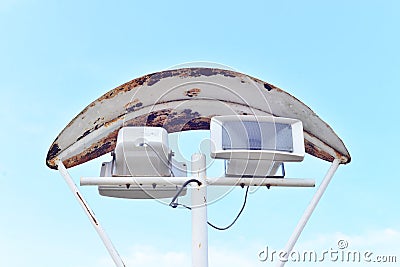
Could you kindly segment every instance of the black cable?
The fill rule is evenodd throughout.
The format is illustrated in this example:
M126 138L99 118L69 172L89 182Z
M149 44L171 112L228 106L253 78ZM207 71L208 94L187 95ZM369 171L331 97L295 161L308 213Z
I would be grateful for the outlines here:
M178 197L181 193L184 188L190 183L192 182L196 182L200 187L202 184L199 180L195 179L190 179L186 181L178 191L175 195L171 201L172 202L168 205L170 206L174 208L175 208L179 205L182 205L180 204L175 202Z
M235 222L236 222L243 211L245 207L247 199L248 194L249 186L247 186L245 195L244 202L241 209L236 217L233 222L229 225L225 227L218 227L209 222L207 222L208 225L218 230L226 230L233 226Z
M181 206L187 209L191 210L192 208L186 205L179 203L173 203L173 205L180 206Z
M170 206L173 208L175 208L179 206L182 206L190 210L191 210L191 207L186 206L186 205L175 202L178 197L182 191L189 183L193 182L197 182L197 183L200 187L202 183L199 180L195 179L191 179L187 181L186 181L179 190L176 194L171 201L169 205ZM247 200L248 192L250 185L248 185L246 189L245 195L244 202L238 214L232 223L225 227L219 227L214 225L208 221L207 220L207 224L215 229L220 230L226 230L233 226L234 224L238 219L242 213L245 207Z

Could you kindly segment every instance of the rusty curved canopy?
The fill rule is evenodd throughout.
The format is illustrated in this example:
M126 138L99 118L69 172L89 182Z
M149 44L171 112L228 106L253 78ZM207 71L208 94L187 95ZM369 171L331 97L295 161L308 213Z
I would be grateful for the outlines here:
M303 103L291 95L276 86L244 74L228 70L209 68L182 68L184 69L168 70L147 75L130 81L108 92L90 104L82 111L65 127L52 144L47 154L46 163L49 168L57 169L57 160L62 160L67 168L84 163L114 150L118 131L122 126L147 126L164 127L169 133L188 130L209 129L209 123L212 116L219 115L240 114L269 115L284 117L297 118L303 122L305 142L305 149L307 153L327 161L339 158L344 165L352 160L344 144L327 123L320 119L316 113Z

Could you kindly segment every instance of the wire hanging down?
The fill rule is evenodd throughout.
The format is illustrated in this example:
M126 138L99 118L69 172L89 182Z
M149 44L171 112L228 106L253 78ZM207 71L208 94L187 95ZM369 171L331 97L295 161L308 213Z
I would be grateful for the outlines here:
M199 180L195 179L191 179L187 181L186 181L179 190L176 194L171 201L172 202L168 205L175 209L178 206L182 206L190 210L191 210L191 207L185 206L187 205L177 203L176 200L184 188L187 187L188 184L192 182L197 182L198 185L201 186L201 182ZM246 189L245 195L244 202L238 214L232 223L225 227L220 227L216 226L208 221L207 220L207 224L217 230L226 230L233 226L238 219L242 213L245 207L247 200L248 192L250 185L248 185Z
M238 214L232 223L225 227L219 227L214 225L208 221L207 224L217 230L226 230L233 226L236 221L237 221L244 209L247 201L248 192L249 188L249 184L246 189L245 195L244 202Z

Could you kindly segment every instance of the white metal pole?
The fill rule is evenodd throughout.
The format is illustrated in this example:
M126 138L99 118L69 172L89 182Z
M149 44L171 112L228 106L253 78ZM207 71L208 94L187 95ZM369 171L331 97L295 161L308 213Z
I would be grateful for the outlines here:
M191 169L193 178L199 180L202 184L201 186L195 185L191 191L192 209L192 267L208 267L208 241L207 208L207 195L206 172L206 160L204 154L193 154L191 160Z
M337 169L339 167L340 161L339 159L334 159L328 171L320 185L302 216L297 225L295 229L287 243L284 250L285 256L277 263L276 267L283 267L287 261L289 255L298 239L306 224L313 212L323 194Z
M120 256L113 245L111 241L101 226L99 222L96 218L94 212L92 211L80 192L79 191L69 173L63 164L61 160L58 163L58 169L61 175L64 179L72 192L75 198L81 206L85 213L88 217L91 223L100 237L105 246L117 267L126 267L122 260Z

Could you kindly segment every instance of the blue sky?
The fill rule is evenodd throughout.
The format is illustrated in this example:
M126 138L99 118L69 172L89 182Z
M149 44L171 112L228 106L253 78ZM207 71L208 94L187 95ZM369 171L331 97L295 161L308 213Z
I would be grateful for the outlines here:
M400 183L397 170L399 145L398 138L398 112L400 61L399 15L400 7L399 1L217 1L187 2L183 1L59 1L3 0L0 4L0 89L2 93L0 108L2 151L0 158L1 217L0 224L0 266L113 266L99 239L58 173L45 167L45 157L50 144L67 123L90 102L109 90L136 77L185 62L206 61L221 63L282 88L303 101L332 126L347 146L352 156L352 163L340 168L300 238L297 248L321 250L335 247L338 240L347 239L352 250L369 250L382 255L396 255L400 262L400 217L398 209ZM173 210L155 201L133 201L100 197L94 187L80 188L124 259L131 266L190 266L190 213L183 209ZM210 266L270 266L265 262L258 262L257 252L266 246L279 250L285 244L315 189L262 188L249 195L245 211L233 228L222 233L209 228ZM209 208L209 220L223 226L232 220L242 204L244 190L235 189L232 193ZM286 167L288 176L314 178L320 182L330 164L308 156L303 163ZM78 184L79 176L97 176L101 160L97 160L72 169L71 173ZM193 136L186 136L182 142L191 143ZM341 263L328 263L324 266L339 266ZM287 266L304 266L298 262Z

